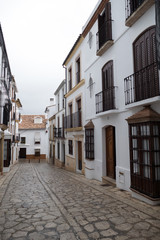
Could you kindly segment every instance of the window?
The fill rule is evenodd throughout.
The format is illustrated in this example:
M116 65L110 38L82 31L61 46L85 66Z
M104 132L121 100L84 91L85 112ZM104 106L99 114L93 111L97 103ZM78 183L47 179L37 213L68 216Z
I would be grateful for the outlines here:
M40 144L41 140L40 132L35 132L35 137L34 141L35 139L35 144Z
M112 27L111 10L111 2L108 2L107 1L106 6L102 14L98 16L98 25L97 42L97 51L99 51L103 45L104 46L109 40L112 40ZM109 46L107 48L104 50L108 50L107 49ZM98 54L101 55L103 54Z
M40 156L40 149L35 149L35 156Z
M131 188L149 196L155 198L160 197L160 121L152 121L152 118L150 118L149 121L135 123L137 122L128 119L129 123L130 145L130 157L131 179ZM145 112L141 111L141 115ZM155 112L154 113L154 119L155 117Z
M60 109L60 104L59 97L59 93L58 95L58 112Z
M85 155L87 159L94 159L94 129L85 129Z
M96 113L98 113L110 110L115 109L115 88L114 84L113 67L113 60L107 62L103 68L102 71L102 89L103 91L97 94L96 95Z
M76 61L76 77L77 85L80 81L80 56Z
M130 27L131 26L148 10L155 2L155 0L125 0L126 19L126 26Z
M69 154L72 155L73 155L73 141L72 140L68 140Z
M25 144L26 142L26 138L25 137L21 137L21 144Z
M90 98L92 98L93 94L93 80L90 74L89 82L89 86L88 86L90 94Z
M68 90L70 91L72 88L72 69L71 66L68 72Z
M75 112L75 119L74 117L76 124L77 127L81 127L82 125L82 119L81 104L81 98L80 98L78 99L77 99L76 103L77 101L77 110L78 110L76 114Z
M62 108L64 108L64 87L62 90Z
M42 117L35 117L34 120L34 124L41 124L42 122Z

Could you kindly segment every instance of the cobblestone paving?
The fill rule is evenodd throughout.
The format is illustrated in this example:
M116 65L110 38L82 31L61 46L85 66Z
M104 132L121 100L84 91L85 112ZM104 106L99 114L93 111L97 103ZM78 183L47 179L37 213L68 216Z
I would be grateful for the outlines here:
M101 186L100 182L93 180L87 180L84 176L71 173L44 163L42 164L25 163L14 166L3 182L0 181L0 240L40 240L47 239L72 240L76 239L129 240L135 239L138 240L160 240L160 206L151 206L130 197L130 193L123 191L111 186Z

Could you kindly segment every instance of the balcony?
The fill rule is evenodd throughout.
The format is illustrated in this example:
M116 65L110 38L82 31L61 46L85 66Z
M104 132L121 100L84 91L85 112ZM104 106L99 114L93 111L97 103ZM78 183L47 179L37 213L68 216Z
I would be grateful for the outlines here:
M12 138L12 142L18 143L20 140L20 134L16 135L13 135Z
M81 122L82 118L82 114L81 111L77 111L79 112L76 112L70 115L66 116L64 120L65 120L65 128L75 128L82 127L82 120Z
M129 104L143 100L150 98L155 97L160 95L159 88L159 81L158 66L156 62L152 64L129 76L124 79L124 83L125 99L125 103L126 105Z
M149 8L155 3L155 0L126 0L126 21L125 25L129 27L133 25Z
M112 87L107 89L106 89L101 92L100 92L95 95L96 99L96 114L106 111L115 109L115 88L117 87Z
M54 128L54 137L57 138L64 138L64 128Z
M111 46L112 46L113 42L112 37L112 20L109 20L105 22L104 23L101 27L96 35L97 41L97 55L100 56Z

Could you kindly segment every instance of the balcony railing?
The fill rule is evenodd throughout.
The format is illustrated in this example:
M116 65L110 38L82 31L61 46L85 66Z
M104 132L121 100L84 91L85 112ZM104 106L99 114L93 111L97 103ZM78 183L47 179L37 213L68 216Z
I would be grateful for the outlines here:
M57 138L64 138L64 128L54 128L54 137Z
M147 1L145 0L126 0L126 19L127 19L141 6L144 1Z
M94 96L96 96L96 114L99 113L110 110L115 109L115 87L111 87L111 88L106 89L101 92L100 92Z
M16 135L13 135L12 138L12 142L19 142L20 140L20 134Z
M156 62L150 65L131 75L124 79L124 83L125 99L125 103L126 105L132 103L150 98L160 95L159 88L159 82L158 67Z
M99 51L99 50L107 41L112 40L112 20L109 20L105 22L101 27L96 35L97 39L97 51Z
M82 116L80 115L82 115L81 111L79 111L70 115L66 116L64 120L65 120L65 128L71 128L82 127L82 123L81 119L82 121Z

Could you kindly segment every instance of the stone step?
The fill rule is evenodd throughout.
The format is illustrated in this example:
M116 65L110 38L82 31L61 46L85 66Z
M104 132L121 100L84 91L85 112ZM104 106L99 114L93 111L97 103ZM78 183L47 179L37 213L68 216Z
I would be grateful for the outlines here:
M102 184L108 184L113 186L116 187L116 180L106 176L103 176L102 179Z

